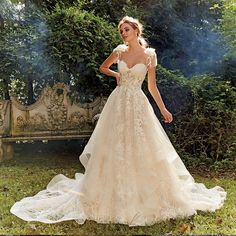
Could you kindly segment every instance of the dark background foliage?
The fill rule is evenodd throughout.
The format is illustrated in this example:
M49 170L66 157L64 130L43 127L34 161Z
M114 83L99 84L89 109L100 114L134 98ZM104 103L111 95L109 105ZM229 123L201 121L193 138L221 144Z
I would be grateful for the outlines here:
M139 18L145 27L145 37L151 46L155 48L158 56L157 83L167 107L173 112L175 121L170 125L163 125L175 146L185 161L193 164L202 162L212 165L234 167L236 152L236 94L235 87L236 83L235 72L236 57L235 22L236 8L231 0L209 0L205 1L193 0L162 0L158 1L150 0L145 1L141 0L71 0L67 1L57 0L11 0L3 0L0 4L0 27L1 31L0 40L0 96L4 99L10 99L10 95L17 96L24 104L33 104L46 84L52 85L59 81L69 84L71 88L71 99L83 102L91 101L97 96L101 94L108 96L116 85L114 79L103 75L98 70L100 65L118 43L122 43L117 32L117 24L124 15L128 15ZM143 88L160 120L162 119L155 103L147 89L147 80L143 84Z

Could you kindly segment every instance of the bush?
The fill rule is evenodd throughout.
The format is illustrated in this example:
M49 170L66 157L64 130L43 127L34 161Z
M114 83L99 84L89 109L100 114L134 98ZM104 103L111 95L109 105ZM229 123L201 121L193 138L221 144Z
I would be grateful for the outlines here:
M110 24L102 18L96 16L92 13L73 7L64 8L58 5L53 12L48 15L48 22L51 27L51 33L49 43L55 60L59 62L62 72L67 78L67 82L70 83L72 90L78 92L75 96L88 96L88 94L92 94L95 96L101 93L107 92L108 95L116 80L109 80L99 72L99 66L109 55L114 47L119 43L119 36L115 25Z
M158 79L157 83L166 104L174 115L174 121L172 125L164 126L179 153L189 159L189 157L196 158L208 164L224 160L233 161L235 160L236 148L236 90L228 81L221 81L209 75L196 76L190 79L184 77L175 72L175 74L159 66L158 67ZM158 116L161 115L157 111Z

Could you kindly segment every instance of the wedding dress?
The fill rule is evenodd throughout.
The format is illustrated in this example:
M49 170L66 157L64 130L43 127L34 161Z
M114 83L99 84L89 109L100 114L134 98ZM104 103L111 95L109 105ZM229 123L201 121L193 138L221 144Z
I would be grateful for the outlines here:
M17 216L27 221L38 221L48 223L54 223L67 220L75 220L82 225L86 219L95 221L99 223L120 223L135 226L151 225L159 221L171 218L190 216L196 214L197 210L208 211L214 211L222 206L226 196L224 189L218 186L208 189L201 183L196 183L186 168L172 145L165 132L155 115L153 109L141 88L147 72L148 67L156 66L157 62L155 50L151 48L146 48L147 62L137 64L130 68L121 57L122 53L127 49L127 45L119 45L114 50L118 55L118 70L121 75L120 85L116 87L110 95L103 109L94 131L80 156L80 160L85 168L85 174L79 173L75 174L75 179L71 179L59 174L52 179L45 190L41 191L33 197L26 197L12 206L11 212Z

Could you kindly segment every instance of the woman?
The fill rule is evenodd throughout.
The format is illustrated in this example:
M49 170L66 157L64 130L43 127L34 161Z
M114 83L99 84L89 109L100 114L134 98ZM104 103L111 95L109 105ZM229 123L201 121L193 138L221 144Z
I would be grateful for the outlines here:
M135 226L151 225L159 221L171 218L190 216L196 214L196 210L209 211L214 211L222 206L227 193L219 186L209 189L202 184L195 183L192 177L185 167L155 115L151 106L141 87L143 81L148 73L148 89L156 102L164 118L165 122L169 123L173 119L171 113L166 109L156 85L156 74L157 57L154 49L146 47L146 43L142 36L142 26L138 20L131 17L123 17L118 26L119 32L125 44L117 46L111 54L102 64L100 68L101 72L116 78L117 85L109 97L105 105L92 135L80 156L80 160L86 169L84 174L78 173L73 180L62 175L58 175L52 179L47 188L33 197L23 199L11 208L11 212L21 218L28 221L39 221L47 223L53 223L73 219L82 224L88 219L101 223L120 223ZM116 61L118 65L118 72L109 69Z

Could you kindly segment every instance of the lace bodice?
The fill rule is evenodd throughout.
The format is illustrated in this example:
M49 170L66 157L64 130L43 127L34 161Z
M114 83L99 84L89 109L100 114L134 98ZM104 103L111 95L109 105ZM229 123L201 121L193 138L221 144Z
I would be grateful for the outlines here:
M141 86L145 78L147 72L149 67L155 67L157 64L157 59L155 51L155 49L151 48L147 48L146 47L145 52L147 55L147 59L146 64L142 63L138 63L133 66L129 68L126 62L121 58L121 54L127 50L128 46L124 45L126 44L121 44L116 47L113 51L117 53L117 57L118 71L119 71L121 75L120 80L120 86L128 86L134 88L141 88Z

